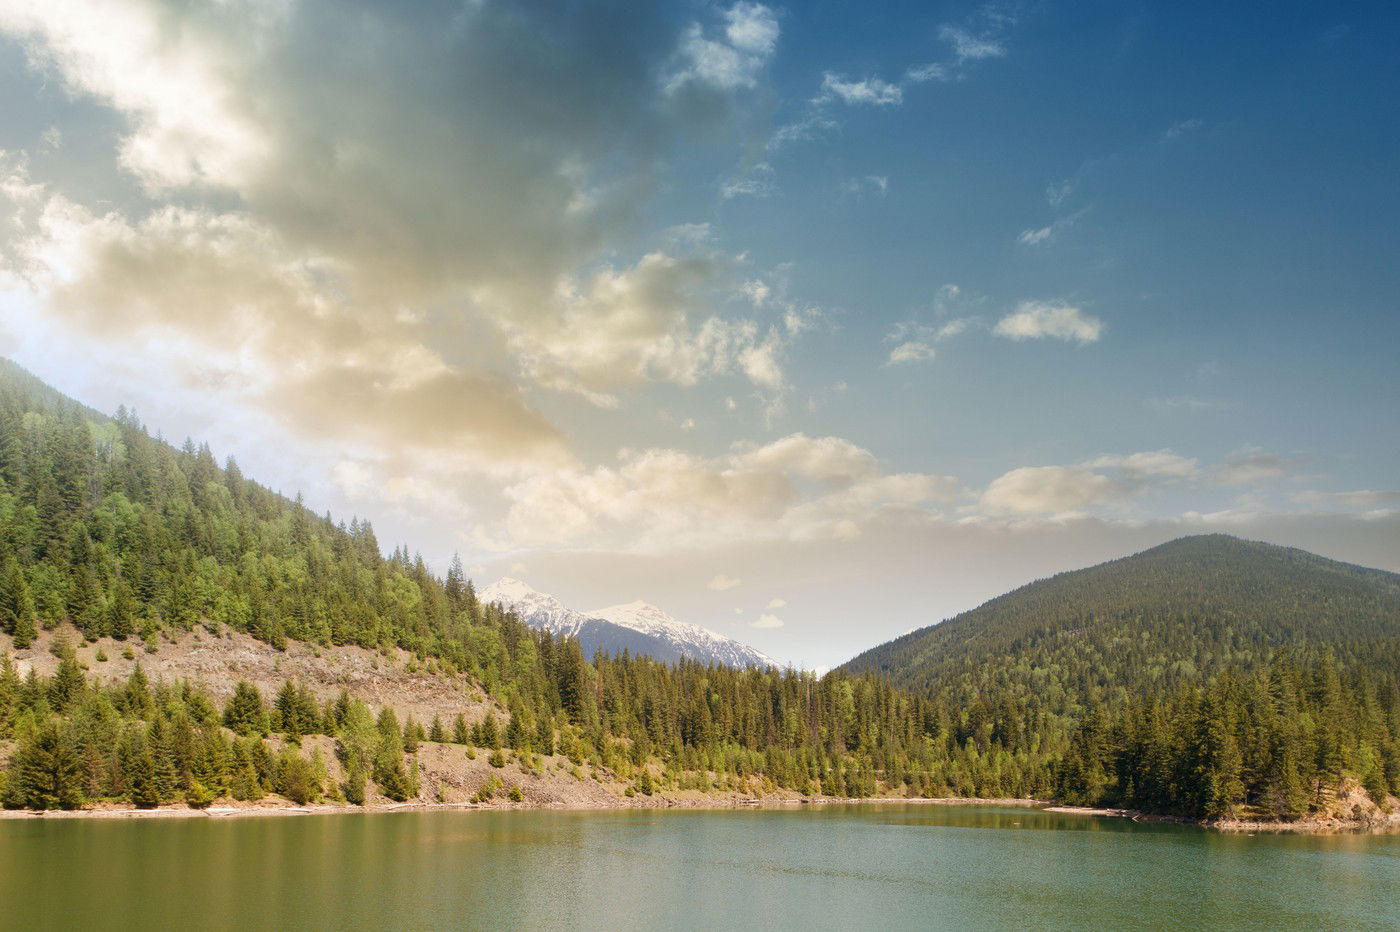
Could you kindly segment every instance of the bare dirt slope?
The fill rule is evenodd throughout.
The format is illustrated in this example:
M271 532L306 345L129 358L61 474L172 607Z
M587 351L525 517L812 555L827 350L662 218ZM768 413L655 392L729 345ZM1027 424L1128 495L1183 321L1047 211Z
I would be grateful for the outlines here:
M377 709L390 705L402 721L410 715L426 725L436 714L449 729L456 714L464 714L469 724L484 718L489 707L481 690L465 676L449 677L430 671L404 651L380 653L353 646L320 647L290 640L284 652L239 632L220 637L198 628L173 641L162 639L156 651L149 654L139 640L117 641L107 638L86 645L76 630L62 627L41 633L30 649L14 650L10 637L0 634L0 654L9 651L24 676L31 667L46 675L53 673L59 661L50 648L60 636L73 645L89 676L104 682L125 681L138 662L152 682L188 680L200 685L220 704L230 696L238 680L252 682L270 702L287 679L306 684L322 703L335 697L343 689Z

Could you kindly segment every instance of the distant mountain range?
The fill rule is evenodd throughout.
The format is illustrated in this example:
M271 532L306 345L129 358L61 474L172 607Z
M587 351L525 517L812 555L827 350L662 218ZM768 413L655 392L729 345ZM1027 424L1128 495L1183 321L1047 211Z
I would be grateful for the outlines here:
M731 667L782 667L777 660L741 642L720 635L700 626L679 621L653 605L639 601L583 612L570 608L551 595L539 592L520 580L507 577L478 591L478 599L511 609L529 626L560 636L576 637L585 655L590 657L599 650L609 654L619 654L623 649L669 663L685 658L703 663L716 663Z

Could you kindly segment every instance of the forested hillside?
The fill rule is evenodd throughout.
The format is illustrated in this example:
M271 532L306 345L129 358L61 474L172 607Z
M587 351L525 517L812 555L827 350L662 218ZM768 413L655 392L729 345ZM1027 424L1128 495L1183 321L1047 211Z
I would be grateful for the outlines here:
M936 626L921 629L856 657L845 669L888 676L892 682L956 713L962 732L983 745L1056 761L1059 794L1080 803L1111 803L1196 817L1246 811L1292 819L1321 804L1346 775L1366 780L1374 793L1400 790L1400 685L1400 575L1334 562L1302 551L1215 535L1180 539L1130 557L1032 583ZM1296 787L1312 787L1303 803Z
M1120 699L1140 693L1145 686L1169 686L1231 668L1251 670L1267 664L1279 647L1331 647L1340 665L1400 663L1400 575L1335 562L1302 551L1220 535L1181 538L1136 555L1029 584L941 624L923 628L861 654L846 665L849 670L888 673L896 684L921 691L946 689L965 675L999 668L1009 681L1043 694ZM1025 661L1035 666L1034 676L1025 671Z
M707 786L730 777L764 776L774 785L842 795L871 795L880 776L902 788L905 775L928 787L940 752L927 704L898 693L878 678L666 664L631 656L585 658L576 640L553 638L478 600L458 561L441 580L402 547L384 558L369 522L336 523L245 478L231 459L221 467L209 449L187 442L178 449L149 436L130 412L107 419L55 393L8 363L0 377L0 627L16 648L26 648L38 630L71 621L85 637L140 641L158 651L166 635L194 629L244 632L278 647L291 638L313 643L405 648L420 655L438 675L474 679L506 713L499 726L508 747L534 751L564 747L581 760L655 772L662 784ZM52 735L78 743L80 727L69 715L79 706L48 701L48 687L38 684L12 697L12 714L0 719L0 739Z

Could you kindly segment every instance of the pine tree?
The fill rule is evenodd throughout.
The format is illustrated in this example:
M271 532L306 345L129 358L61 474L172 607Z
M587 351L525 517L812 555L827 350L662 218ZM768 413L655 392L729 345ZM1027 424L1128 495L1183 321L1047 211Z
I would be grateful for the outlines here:
M29 648L37 636L37 629L33 599L21 568L13 556L7 553L0 565L0 629L12 636L15 647L19 649Z
M245 681L239 681L225 708L224 715L224 725L242 736L265 735L268 730L267 712L261 694L257 687Z
M12 794L25 809L78 809L83 803L82 787L83 775L81 760L73 741L55 723L49 722L19 748L11 767Z
M291 742L299 742L302 736L303 718L299 705L299 695L296 685L288 678L280 690L275 703L276 712L281 725L281 730Z

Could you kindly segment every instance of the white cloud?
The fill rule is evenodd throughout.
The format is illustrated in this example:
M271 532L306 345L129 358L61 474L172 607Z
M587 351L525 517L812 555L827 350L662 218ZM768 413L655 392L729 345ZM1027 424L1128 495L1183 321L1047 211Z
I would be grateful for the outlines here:
M1021 467L1007 472L991 482L980 496L980 504L987 513L994 515L1053 515L1079 512L1091 507L1128 502L1131 495L1194 479L1201 473L1199 461L1164 449L1121 455L1103 455L1075 465Z
M1182 478L1195 477L1199 472L1199 461L1194 458L1183 457L1167 449L1155 451L1134 453L1125 456L1115 455L1105 455L1088 461L1085 465L1094 468L1111 468L1120 469L1131 475Z
M1025 230L1018 237L1018 242L1027 245L1037 245L1050 239L1054 233L1053 225L1045 227Z
M708 38L704 29L699 23L692 24L685 33L679 53L680 66L666 78L665 87L670 92L697 85L724 91L754 88L757 84L758 75L774 53L780 30L776 16L771 9L761 4L740 2L729 8L724 14L725 25L722 39Z
M659 178L658 150L694 127L696 108L656 87L656 46L677 39L665 10L632 10L626 36L586 8L546 10L508 3L467 5L448 17L401 17L366 7L350 17L334 2L263 0L203 5L161 0L44 3L12 0L0 5L0 32L22 43L34 67L115 113L125 128L113 161L141 184L152 201L120 208L85 206L47 188L30 224L2 231L0 275L22 282L34 311L72 324L75 337L149 345L154 333L200 360L188 377L243 385L275 415L372 445L418 447L511 458L562 453L563 436L525 401L519 385L495 373L504 365L531 382L616 404L616 389L655 381L688 384L736 373L769 394L786 390L783 356L795 333L785 324L729 315L739 258L701 249L708 228L694 223L662 231L663 247L637 252L635 222ZM777 46L778 18L761 3L736 3L711 30L681 35L674 86L750 87Z
M880 107L899 105L903 99L903 92L900 86L874 77L868 77L857 80L847 80L833 72L826 72L823 77L820 96L814 101L819 103L836 99L850 105L870 105Z
M1109 477L1082 466L1044 466L1013 469L994 480L981 495L981 505L993 514L1039 514L1071 512L1110 501L1122 495L1120 487Z
M736 444L728 455L708 459L671 448L621 452L617 467L576 468L542 472L505 488L509 511L500 526L480 528L480 538L498 547L558 545L606 547L645 551L690 546L709 546L736 540L797 540L859 536L865 523L890 512L924 512L956 495L957 481L950 477L913 473L886 473L871 452L840 438L794 434L764 445Z
M1071 215L1057 219L1047 226L1039 228L1025 229L1016 239L1023 245L1034 246L1053 241L1070 228L1075 225L1085 212L1081 210Z
M242 105L227 81L226 69L238 67L227 47L210 41L204 29L171 29L154 14L151 5L140 0L114 0L104 3L77 3L13 0L0 7L0 29L28 41L30 57L58 72L73 91L94 96L127 115L132 128L121 144L121 163L153 190L196 184L229 187L245 183L267 159L271 144L266 131ZM253 2L245 11L210 9L207 21L209 30L225 31L233 42L264 43L282 20L277 4Z
M1016 341L1031 339L1052 338L1084 344L1096 342L1102 333L1103 325L1100 320L1084 313L1079 308L1057 302L1035 301L1022 301L1015 312L1001 319L994 328L994 334Z
M892 349L885 365L890 366L905 363L923 362L933 359L935 355L934 347L922 341L905 341Z
M787 606L786 600L781 598L772 598L766 606L768 610L774 610L783 608Z
M758 388L778 393L787 386L781 357L801 328L794 328L786 316L778 324L764 325L751 318L725 318L707 310L737 296L754 300L754 283L740 281L741 261L719 253L676 255L654 251L629 268L602 267L584 281L564 280L548 304L521 320L502 307L499 322L524 372L534 381L552 388L578 392L607 407L618 404L613 389L655 381L691 386L703 378L731 373L742 374Z
M736 588L742 584L742 580L722 574L718 574L711 579L708 584L709 589L717 591L727 591Z
M784 626L783 620L769 613L765 613L751 623L751 627L762 629L776 629Z

